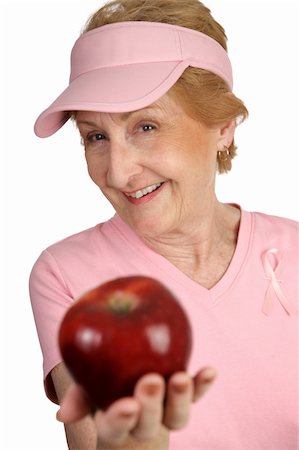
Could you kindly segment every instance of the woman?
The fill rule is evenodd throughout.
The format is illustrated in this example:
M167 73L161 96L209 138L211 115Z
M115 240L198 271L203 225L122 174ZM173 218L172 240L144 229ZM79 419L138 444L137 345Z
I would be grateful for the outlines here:
M70 85L38 119L35 126L36 135L43 137L53 134L71 117L77 125L84 147L90 176L115 209L116 215L110 220L53 245L43 252L33 268L30 281L31 298L44 357L45 388L50 399L62 405L57 418L65 423L69 448L181 449L295 449L298 421L295 396L296 380L296 250L294 244L297 234L296 224L290 220L243 211L239 206L219 203L215 193L215 171L228 172L235 153L234 133L236 125L247 117L246 107L232 92L232 72L226 49L226 39L223 28L214 20L205 6L196 0L168 1L119 0L107 4L93 15L73 49ZM133 398L120 399L105 412L99 411L91 418L84 393L70 378L59 355L56 340L59 324L66 310L82 293L107 280L136 273L156 277L177 294L188 313L193 328L194 346L188 373L175 373L166 386L158 374L149 374L138 381ZM210 392L197 403L215 378L217 369L218 375Z

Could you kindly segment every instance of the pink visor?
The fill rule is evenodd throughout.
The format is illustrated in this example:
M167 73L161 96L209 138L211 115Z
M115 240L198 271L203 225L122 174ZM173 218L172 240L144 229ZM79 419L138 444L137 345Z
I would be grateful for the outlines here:
M188 66L204 69L216 74L224 80L231 91L232 87L232 69L227 53L220 44L205 34L183 27L161 23L141 22L123 22L106 25L82 34L76 42L72 50L71 59L71 72L69 85L63 92L37 119L34 130L37 136L42 137L50 136L60 129L69 118L70 111L126 112L138 110L152 104L165 94L176 82Z

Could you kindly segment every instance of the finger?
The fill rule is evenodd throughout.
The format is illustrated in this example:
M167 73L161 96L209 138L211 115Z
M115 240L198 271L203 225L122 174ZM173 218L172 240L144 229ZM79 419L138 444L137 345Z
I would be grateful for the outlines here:
M164 424L170 429L179 429L183 427L187 422L190 414L191 404L193 397L193 380L187 373L183 372L178 372L171 377L168 383L167 394L167 400L165 409L164 420Z
M94 418L98 435L99 442L103 445L115 446L116 447L123 444L128 437L131 431L136 425L140 411L140 407L137 401L132 398L124 398L117 401L110 406L106 412L99 410L96 412Z
M159 374L148 374L141 378L136 385L134 394L141 406L139 419L136 427L132 432L133 436L138 439L145 440L154 438L158 435L161 425L163 413L163 402L165 391L165 383L163 378Z
M196 401L204 395L209 389L213 383L217 375L217 374L216 370L211 367L207 367L207 368L201 370L194 378L194 392L193 399L194 403Z
M85 392L83 388L76 384L72 384L66 392L63 398L59 409L56 415L57 420L66 423L71 423L81 419L87 415L91 410L89 401Z

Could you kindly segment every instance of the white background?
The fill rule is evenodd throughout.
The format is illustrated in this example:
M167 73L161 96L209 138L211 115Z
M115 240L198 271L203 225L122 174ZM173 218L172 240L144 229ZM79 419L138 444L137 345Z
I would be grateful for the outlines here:
M66 85L69 73L68 63L70 50L88 16L102 4L101 0L17 1L9 0L1 4L1 235L2 288L1 293L1 401L1 426L0 449L66 449L63 426L54 419L58 407L50 403L44 395L42 380L42 360L28 296L28 278L32 265L43 249L57 240L91 226L110 217L114 213L96 187L88 178L82 148L72 124L68 124L54 136L44 140L38 139L33 132L33 125L37 115L53 101ZM244 100L250 112L250 119L237 130L236 139L240 151L230 174L219 177L217 188L219 200L238 203L248 210L258 210L295 219L299 219L298 170L298 51L298 1L284 0L205 0L215 17L226 29L229 39L229 51L234 69L235 93Z

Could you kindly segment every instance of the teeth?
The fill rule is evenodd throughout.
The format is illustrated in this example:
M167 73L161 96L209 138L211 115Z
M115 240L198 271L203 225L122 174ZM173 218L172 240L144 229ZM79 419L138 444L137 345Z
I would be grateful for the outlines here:
M145 188L141 190L136 191L135 193L127 194L125 194L129 197L132 197L138 199L152 192L162 185L162 183L158 183Z

